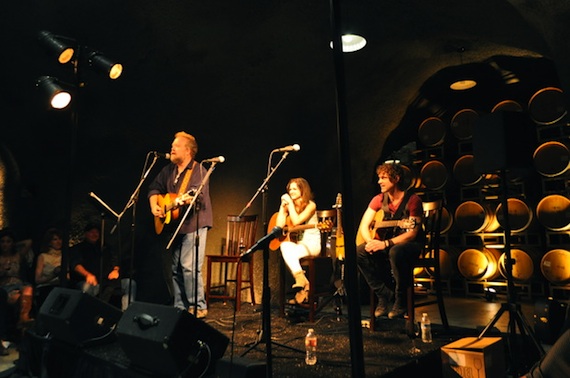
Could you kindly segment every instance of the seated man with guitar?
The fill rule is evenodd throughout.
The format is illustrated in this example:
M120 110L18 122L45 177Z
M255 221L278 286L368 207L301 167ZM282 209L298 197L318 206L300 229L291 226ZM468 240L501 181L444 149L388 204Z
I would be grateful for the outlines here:
M281 205L278 212L272 218L277 226L281 227L285 232L280 245L282 255L285 262L295 279L293 288L299 290L290 304L300 304L308 301L309 283L300 264L300 259L307 256L317 256L321 250L321 238L316 211L316 206L309 183L303 178L293 178L288 182L287 193L281 196ZM274 242L269 248L276 249Z
M412 264L418 258L423 246L422 217L423 219L422 201L418 195L407 192L404 188L404 170L398 163L385 163L377 167L376 172L378 176L381 193L372 198L361 220L357 236L357 264L362 275L378 298L378 305L375 310L375 316L379 317L387 314L390 319L402 316L406 310L406 294L407 288L413 285ZM395 301L389 312L389 305L394 297Z

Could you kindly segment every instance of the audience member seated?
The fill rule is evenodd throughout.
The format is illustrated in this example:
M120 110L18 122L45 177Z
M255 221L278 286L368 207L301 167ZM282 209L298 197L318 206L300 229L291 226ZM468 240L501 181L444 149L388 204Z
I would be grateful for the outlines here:
M7 313L8 323L9 326L11 315L16 314L17 318L17 327L23 328L31 324L33 320L30 316L33 300L33 289L32 285L27 279L26 268L27 264L22 254L18 249L14 233L10 230L2 230L0 233L0 287L6 292L8 309Z
M40 253L36 261L35 274L35 285L36 304L39 308L53 288L60 285L60 277L62 257L62 232L55 228L51 228L44 233L40 248Z
M136 282L123 277L127 276L121 272L120 261L116 253L112 252L110 247L106 245L102 249L101 242L100 227L96 224L88 224L85 228L83 241L73 246L70 251L71 280L73 285L84 292L100 298L105 301L110 302L115 291L119 290L121 294L121 303L120 307L124 311L135 298L136 292ZM129 301L129 286L131 289L130 302Z

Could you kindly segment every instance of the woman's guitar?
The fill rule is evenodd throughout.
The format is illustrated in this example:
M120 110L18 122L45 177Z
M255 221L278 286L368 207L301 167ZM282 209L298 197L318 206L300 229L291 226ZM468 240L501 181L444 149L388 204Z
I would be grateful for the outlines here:
M407 230L416 228L416 222L413 218L397 220L383 220L384 212L380 209L375 215L373 220L370 225L369 232L370 230L370 237L374 239L385 240L390 238L394 236L392 231L396 227ZM356 237L356 245L359 245L365 242L365 240L361 235L359 231Z
M332 229L332 222L329 220L315 224L306 224L294 226L291 224L289 216L287 217L286 224L283 228L280 236L274 239L269 243L269 247L271 250L275 250L279 249L280 245L283 241L292 241L296 242L296 232L309 229L316 228L322 231L328 231ZM276 225L276 220L279 213L274 213L269 222L268 229L268 234Z
M155 216L154 218L155 230L156 234L161 234L164 228L164 224L170 224L171 220L176 220L179 216L179 208L184 205L185 202L193 198L193 190L188 191L179 196L178 194L174 193L169 193L162 195L158 195L157 202L160 207L163 208L165 216L163 218Z
M344 239L344 235L342 225L341 213L342 203L342 197L341 193L338 193L336 199L334 207L336 208L337 216L336 242L336 258L340 260L344 260L345 256Z

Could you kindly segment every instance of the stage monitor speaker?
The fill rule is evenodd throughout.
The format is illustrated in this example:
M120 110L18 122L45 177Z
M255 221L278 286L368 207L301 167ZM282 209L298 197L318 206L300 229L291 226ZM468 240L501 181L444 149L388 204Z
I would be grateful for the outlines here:
M41 333L48 333L55 339L74 345L83 346L89 344L95 344L107 340L113 335L113 331L122 316L121 310L91 295L72 289L57 287L52 290L40 308L38 316L38 327Z
M473 162L475 172L483 174L496 172L505 169L526 168L533 167L533 155L536 142L536 132L528 116L521 112L499 111L481 116L476 123L473 132Z
M169 376L176 375L194 364L198 364L201 356L206 356L213 367L216 360L222 357L230 340L224 335L203 321L196 318L186 311L170 306L139 302L133 302L127 309L117 327L117 335L119 343L133 366L152 373Z

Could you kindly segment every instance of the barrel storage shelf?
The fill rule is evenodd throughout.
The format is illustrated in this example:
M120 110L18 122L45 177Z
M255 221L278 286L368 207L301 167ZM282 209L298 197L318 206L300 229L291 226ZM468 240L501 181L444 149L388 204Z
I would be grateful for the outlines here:
M446 291L461 291L468 295L480 295L493 286L500 293L505 291L507 285L504 250L505 246L504 224L506 212L502 208L502 193L500 171L484 172L477 165L477 154L481 150L473 148L473 135L485 115L499 111L519 112L515 120L521 123L521 130L529 130L528 143L534 152L527 156L529 164L506 160L508 216L511 230L510 241L511 258L515 260L512 270L513 282L519 295L528 297L549 295L568 300L570 292L570 125L562 97L562 90L554 86L536 89L533 93L520 94L518 98L503 98L488 109L473 109L467 106L445 115L428 116L418 124L417 149L408 165L409 189L417 193L425 202L441 198L444 202L441 233L441 249L446 251L444 264L448 270L442 278ZM416 281L431 285L433 281L427 271L415 272ZM511 142L508 134L506 143Z

